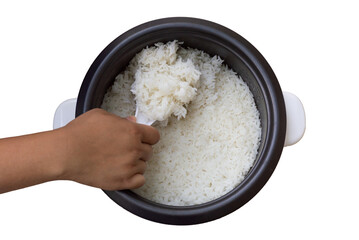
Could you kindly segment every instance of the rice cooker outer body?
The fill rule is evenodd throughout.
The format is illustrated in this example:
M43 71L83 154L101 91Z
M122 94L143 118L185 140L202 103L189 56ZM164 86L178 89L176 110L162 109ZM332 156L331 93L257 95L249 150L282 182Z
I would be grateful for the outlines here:
M269 179L279 160L284 145L286 129L286 114L283 96L280 86L274 73L264 57L247 41L242 37L228 28L206 20L191 18L176 17L156 20L140 25L126 32L117 38L102 51L92 64L85 77L79 92L76 109L76 117L93 108L100 107L104 96L109 87L113 84L116 76L125 69L131 59L146 46L150 46L158 42L165 42L175 40L183 42L183 46L200 49L211 55L219 55L227 65L239 74L248 85L253 95L260 114L262 131L262 138L255 163L245 179L235 189L223 196L210 202L198 205L182 207L176 206L169 206L155 203L141 197L129 190L117 191L104 191L110 198L125 209L143 218L161 223L179 225L185 225L202 223L214 220L224 216L238 209L256 195Z

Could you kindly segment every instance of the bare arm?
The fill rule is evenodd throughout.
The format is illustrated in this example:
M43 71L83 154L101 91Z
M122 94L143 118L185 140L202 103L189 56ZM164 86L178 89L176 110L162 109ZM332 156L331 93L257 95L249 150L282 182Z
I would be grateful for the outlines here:
M157 130L151 127L142 125L123 119L99 109L94 109L77 118L66 126L57 130L10 138L0 139L0 193L6 192L54 180L72 180L84 184L109 190L115 190L140 187L145 181L143 176L146 166L145 162L151 158L153 145L159 140L159 134Z
M9 191L57 179L62 175L64 170L61 162L65 155L65 151L66 145L59 143L66 141L61 131L59 129L51 132L46 132L22 136L3 139L0 139L0 193Z

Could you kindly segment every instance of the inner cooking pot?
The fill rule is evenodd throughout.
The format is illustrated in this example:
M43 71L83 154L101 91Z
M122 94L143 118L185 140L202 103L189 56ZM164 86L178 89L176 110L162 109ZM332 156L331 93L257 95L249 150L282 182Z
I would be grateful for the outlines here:
M254 96L255 102L260 113L262 132L261 142L255 163L245 179L234 189L222 197L203 204L181 207L162 205L143 198L129 190L117 191L104 191L110 198L125 209L141 217L154 221L169 224L194 224L206 222L222 217L238 209L256 195L269 179L278 162L284 145L286 130L286 111L282 92L275 75L266 60L252 45L241 36L225 27L205 20L180 17L182 18L168 18L152 21L138 26L124 33L107 46L100 54L90 68L83 82L78 96L76 108L76 117L93 108L100 107L106 92L113 83L117 75L125 69L131 59L146 46L150 46L158 42L165 42L175 40L183 42L183 46L200 49L211 55L219 55L229 67L239 74L248 85Z

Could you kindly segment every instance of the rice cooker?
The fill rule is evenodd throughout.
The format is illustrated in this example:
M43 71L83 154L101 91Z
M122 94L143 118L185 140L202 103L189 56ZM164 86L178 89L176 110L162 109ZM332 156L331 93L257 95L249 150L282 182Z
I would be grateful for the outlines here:
M283 147L295 144L302 138L305 130L305 115L302 103L294 94L283 92L273 71L265 59L255 47L237 33L216 23L201 19L181 17L154 20L137 26L122 34L108 45L99 55L90 67L84 79L77 98L66 100L56 110L54 120L54 128L62 127L74 118L91 109L100 107L106 91L113 83L117 75L125 69L131 59L146 46L150 46L158 42L165 42L176 40L183 42L183 46L200 49L211 55L219 55L227 65L240 75L247 84L254 96L255 102L260 113L262 132L261 142L255 162L251 169L243 181L231 191L219 198L206 203L190 206L170 206L156 203L143 198L129 190L115 191L104 191L110 198L123 208L140 217L156 222L177 225L187 225L208 222L222 217L238 209L254 197L262 188L273 173L282 153Z

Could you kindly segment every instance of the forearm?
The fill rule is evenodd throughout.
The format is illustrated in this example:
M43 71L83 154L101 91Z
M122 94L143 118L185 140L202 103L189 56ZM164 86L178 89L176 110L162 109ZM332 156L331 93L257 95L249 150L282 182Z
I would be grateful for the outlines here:
M2 193L18 189L58 179L62 176L64 169L63 162L66 157L66 140L60 129L55 131L51 131L16 137L0 139L0 193Z

